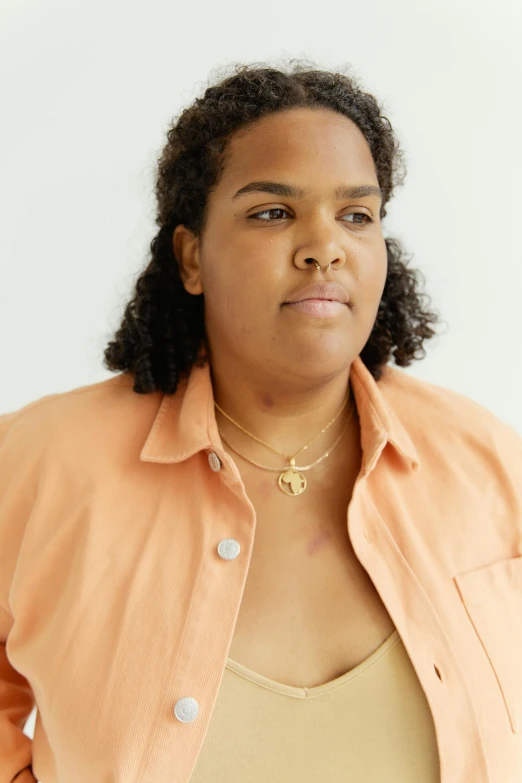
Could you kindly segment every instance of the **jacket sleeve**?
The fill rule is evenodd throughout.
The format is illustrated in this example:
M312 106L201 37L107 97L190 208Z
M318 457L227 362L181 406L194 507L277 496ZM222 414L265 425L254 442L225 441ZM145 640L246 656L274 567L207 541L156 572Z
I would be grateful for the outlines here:
M32 739L23 733L24 725L35 705L34 695L28 681L10 663L7 652L6 643L14 621L10 611L10 589L31 503L31 493L23 481L27 473L28 461L24 456L27 443L17 442L17 412L0 415L0 783L34 783L36 779L32 772Z

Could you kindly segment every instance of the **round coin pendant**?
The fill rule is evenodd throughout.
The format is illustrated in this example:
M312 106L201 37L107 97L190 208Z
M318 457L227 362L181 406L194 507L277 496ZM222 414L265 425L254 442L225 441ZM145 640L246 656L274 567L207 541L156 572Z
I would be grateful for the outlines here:
M305 491L307 485L307 481L304 475L295 468L289 468L280 474L278 482L281 489L285 494L294 496L301 494Z

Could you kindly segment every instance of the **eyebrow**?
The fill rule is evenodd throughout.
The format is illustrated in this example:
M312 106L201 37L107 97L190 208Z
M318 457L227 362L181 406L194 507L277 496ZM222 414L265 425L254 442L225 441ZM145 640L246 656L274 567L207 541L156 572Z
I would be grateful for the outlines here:
M237 191L234 195L231 200L234 200L243 195L255 192L263 192L282 197L290 197L302 199L309 195L310 191L295 185L270 181L255 181L249 183ZM369 196L377 196L382 199L383 193L379 186L369 185L341 186L337 187L334 192L334 197L338 200L361 198Z

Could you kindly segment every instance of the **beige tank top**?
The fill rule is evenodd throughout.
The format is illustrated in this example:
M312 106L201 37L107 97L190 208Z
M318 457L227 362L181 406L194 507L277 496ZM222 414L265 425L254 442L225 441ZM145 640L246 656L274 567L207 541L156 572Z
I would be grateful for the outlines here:
M327 683L313 687L296 687L276 682L228 658L205 739L190 779L193 783L334 783L440 783L439 755L431 712L425 695L397 630L364 661L343 675Z

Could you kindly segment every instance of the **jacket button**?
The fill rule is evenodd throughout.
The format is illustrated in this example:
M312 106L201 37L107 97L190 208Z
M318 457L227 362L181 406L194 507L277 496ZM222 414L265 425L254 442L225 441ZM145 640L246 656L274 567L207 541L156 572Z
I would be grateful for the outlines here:
M211 468L214 472L218 472L221 468L221 462L219 458L215 452L211 451L208 455L208 461Z
M177 719L182 722L191 722L197 717L199 710L199 704L194 698L188 697L184 697L177 701L174 708L174 712Z
M221 540L217 547L219 555L222 559L229 560L235 559L239 555L240 551L240 544L236 540L229 538Z

